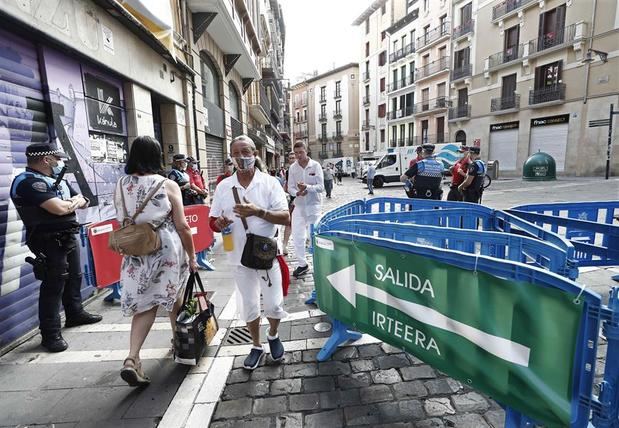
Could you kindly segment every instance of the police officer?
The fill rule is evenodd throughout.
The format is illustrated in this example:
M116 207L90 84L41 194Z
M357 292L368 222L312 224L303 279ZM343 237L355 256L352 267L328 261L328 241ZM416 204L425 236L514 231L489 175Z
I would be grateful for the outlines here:
M443 165L433 155L435 147L433 144L423 144L421 154L423 159L412 165L401 177L400 181L404 183L408 180L413 181L412 193L409 197L424 199L431 199L440 200L442 196L441 184L443 171Z
M173 156L172 169L168 175L168 178L177 183L180 187L183 199L183 205L187 206L194 204L194 197L197 193L192 190L190 178L186 170L189 162L184 154L177 154Z
M463 195L464 202L480 203L480 201L483 189L483 183L486 172L486 166L484 162L479 159L480 155L480 147L470 147L469 150L470 163L468 167L467 176L465 180L459 187L459 189Z
M26 244L37 257L34 261L26 259L34 265L35 278L41 280L39 303L39 321L43 347L52 352L63 352L68 346L61 334L60 303L64 306L66 317L65 327L70 327L99 322L103 318L99 315L87 313L83 308L80 291L82 279L79 249L75 236L79 229L75 210L88 207L89 201L73 190L67 182L61 179L63 172L65 154L50 143L35 143L26 148L27 168L13 180L10 192L11 198L26 228Z

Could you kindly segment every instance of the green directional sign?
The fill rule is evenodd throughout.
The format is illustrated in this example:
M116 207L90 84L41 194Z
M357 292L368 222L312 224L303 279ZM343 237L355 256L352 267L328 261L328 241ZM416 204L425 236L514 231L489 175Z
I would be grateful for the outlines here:
M574 303L576 296L556 289L540 287L530 283L506 280L481 272L474 272L414 254L394 251L378 246L327 236L316 236L314 248L314 275L320 309L339 320L395 346L402 348L443 372L549 426L568 426L571 418L572 372L577 338L583 310L583 303Z

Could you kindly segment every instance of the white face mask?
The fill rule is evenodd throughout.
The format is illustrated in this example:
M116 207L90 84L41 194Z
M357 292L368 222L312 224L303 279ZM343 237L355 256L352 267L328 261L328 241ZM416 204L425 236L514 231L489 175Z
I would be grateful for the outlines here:
M255 162L255 157L253 156L249 156L251 157L240 157L234 158L235 163L238 169L241 170L245 170L250 169L254 166Z
M52 171L54 175L56 175L60 174L61 170L65 167L64 162L63 160L58 160L56 165L54 166L52 166Z

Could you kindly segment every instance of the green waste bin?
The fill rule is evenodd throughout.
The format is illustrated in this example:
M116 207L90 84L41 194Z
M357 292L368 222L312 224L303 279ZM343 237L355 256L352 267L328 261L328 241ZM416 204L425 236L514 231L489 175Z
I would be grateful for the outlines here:
M530 181L545 181L556 180L556 163L553 157L546 153L539 151L537 153L533 154L526 160L523 166L523 180Z

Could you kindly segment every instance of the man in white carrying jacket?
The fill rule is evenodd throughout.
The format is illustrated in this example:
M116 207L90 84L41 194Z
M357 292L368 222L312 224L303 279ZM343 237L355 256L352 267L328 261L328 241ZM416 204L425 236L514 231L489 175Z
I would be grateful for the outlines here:
M316 223L321 213L322 198L321 194L324 190L324 181L322 168L319 163L311 159L307 154L307 148L304 142L296 142L293 148L296 160L289 170L288 193L295 198L295 208L292 214L292 236L298 264L292 275L298 277L308 272L308 264L306 257L305 242L311 225Z

